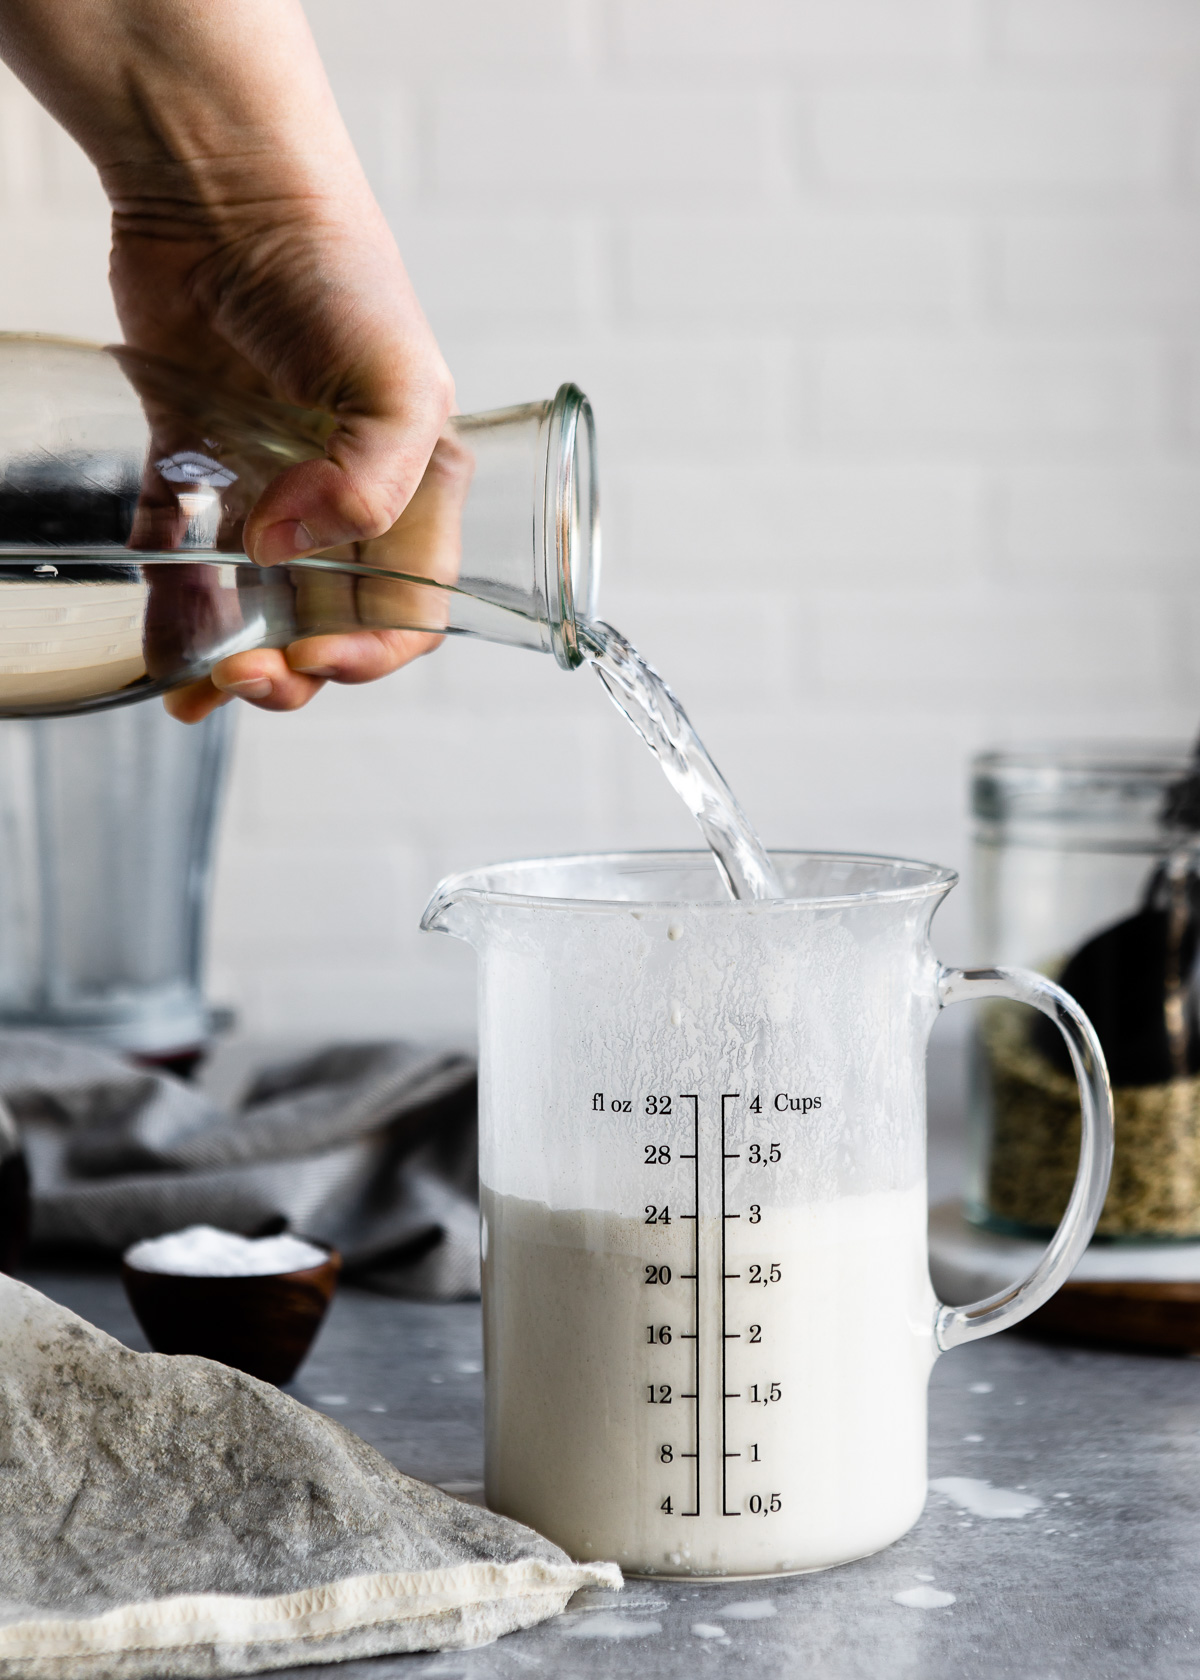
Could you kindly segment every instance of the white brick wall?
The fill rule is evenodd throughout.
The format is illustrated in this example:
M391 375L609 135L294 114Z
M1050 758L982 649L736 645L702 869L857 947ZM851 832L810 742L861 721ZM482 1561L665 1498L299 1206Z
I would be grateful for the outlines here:
M571 377L593 395L600 427L606 540L605 613L640 640L680 690L743 801L773 842L906 851L965 862L964 761L978 745L1031 733L1190 735L1200 714L1200 4L1187 0L312 0L309 9L343 108L471 409L544 394ZM461 644L375 689L332 692L293 720L245 712L224 843L214 938L214 986L256 1030L468 1031L473 960L464 949L415 931L425 894L444 870L539 849L689 843L688 821L592 680L522 653ZM0 81L0 324L108 336L104 204L79 157L9 78ZM940 939L948 955L962 954L964 916L949 908Z

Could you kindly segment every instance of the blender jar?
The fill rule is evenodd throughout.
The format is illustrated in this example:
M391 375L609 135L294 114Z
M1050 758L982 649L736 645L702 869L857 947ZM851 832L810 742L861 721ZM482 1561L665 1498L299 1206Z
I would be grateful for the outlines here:
M59 1032L156 1061L187 1063L211 1036L203 985L204 942L217 824L232 732L232 708L219 709L195 727L177 722L156 704L88 715L0 722L0 829L6 866L0 881L0 1027Z
M982 963L1023 965L1055 979L1077 998L1097 1028L1113 1082L1116 1160L1097 1234L1116 1239L1200 1237L1200 1040L1195 1021L1196 838L1172 825L1172 801L1195 766L1187 749L1173 744L1082 744L982 753L973 764L975 956ZM1074 1078L1048 1037L1021 1011L1002 1001L988 1004L973 1025L967 1217L977 1224L1009 1234L1041 1234L1058 1224L1077 1169L1079 1109Z

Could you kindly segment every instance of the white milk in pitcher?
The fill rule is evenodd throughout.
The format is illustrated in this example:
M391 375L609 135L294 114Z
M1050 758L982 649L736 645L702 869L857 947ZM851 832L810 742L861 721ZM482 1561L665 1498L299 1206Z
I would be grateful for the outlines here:
M639 1219L585 1210L555 1211L539 1203L483 1192L488 1504L544 1533L578 1559L615 1559L631 1572L683 1575L776 1573L824 1567L876 1551L905 1533L922 1511L926 1489L926 1385L933 1358L934 1301L926 1267L926 1194L922 1184L772 1211L769 1242L744 1222L728 1230L722 1250L719 1219L703 1216L696 1243L699 1280L684 1274L678 1242Z

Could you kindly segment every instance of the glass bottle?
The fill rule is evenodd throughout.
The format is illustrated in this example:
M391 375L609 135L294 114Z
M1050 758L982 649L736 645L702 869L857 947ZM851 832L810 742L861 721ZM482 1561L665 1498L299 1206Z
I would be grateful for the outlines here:
M241 546L244 520L270 478L292 463L322 457L335 417L203 384L195 376L138 352L36 335L0 335L0 717L78 711L135 701L197 678L230 653L331 633L383 628L474 635L550 653L567 669L581 663L578 623L592 616L599 573L599 526L594 431L590 406L578 388L564 384L553 399L450 420L420 485L395 526L381 536L267 570L251 563Z

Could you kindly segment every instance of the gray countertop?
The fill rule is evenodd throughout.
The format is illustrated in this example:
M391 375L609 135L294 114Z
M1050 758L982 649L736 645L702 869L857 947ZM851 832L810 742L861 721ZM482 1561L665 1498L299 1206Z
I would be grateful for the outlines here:
M1129 1680L1135 1676L1196 1676L1200 1663L1200 1369L1196 1361L1053 1348L1009 1334L944 1356L932 1376L930 1475L977 1478L1039 1496L1043 1505L1023 1518L980 1519L935 1492L917 1528L891 1548L865 1561L814 1575L725 1585L631 1581L622 1595L591 1594L587 1607L474 1652L398 1658L288 1671L294 1678L504 1680L538 1671L560 1680L621 1674L631 1667L652 1679L752 1672L763 1680L814 1674L825 1680L991 1680ZM338 1298L293 1392L362 1435L402 1469L469 1497L478 1495L482 1473L482 1390L479 1310L472 1303L442 1307L398 1302L347 1288ZM115 1277L35 1272L28 1280L133 1346L144 1346ZM956 1597L948 1608L916 1609L895 1602L893 1594L927 1583ZM769 1612L752 1619L725 1617L732 1604Z
M1200 1366L1193 1360L1050 1347L1010 1334L945 1355L931 1377L930 1476L973 1478L1034 1495L1042 1502L1022 1517L982 1518L935 1491L912 1533L866 1561L808 1576L722 1585L631 1581L622 1595L587 1594L559 1619L474 1652L392 1658L287 1671L296 1680L337 1676L344 1680L502 1680L539 1673L563 1680L636 1672L650 1679L750 1673L763 1680L815 1675L822 1680L1120 1680L1197 1675L1200 1667ZM439 1307L400 1302L346 1288L339 1296L293 1392L364 1436L400 1468L467 1497L479 1497L482 1472L482 1388L479 1308L472 1304ZM114 1275L36 1271L28 1280L134 1347L144 1346ZM955 1596L952 1604L923 1610L897 1602L895 1595L924 1585ZM941 1193L958 1172L947 1147L933 1176Z

